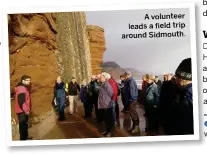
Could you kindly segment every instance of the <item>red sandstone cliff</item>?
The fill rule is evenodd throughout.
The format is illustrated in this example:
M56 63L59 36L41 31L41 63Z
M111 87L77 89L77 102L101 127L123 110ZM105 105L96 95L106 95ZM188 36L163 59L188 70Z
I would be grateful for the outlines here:
M58 67L55 53L57 49L56 36L55 34L57 33L54 14L46 13L48 14L39 13L35 14L22 14L8 15L9 39L9 48L10 70L10 85L11 93L13 93L14 88L20 81L20 77L24 74L30 75L32 78L32 88L31 92L32 102L32 116L38 116L51 110L52 108L51 104L53 99L53 90L54 82L58 75ZM101 73L100 65L103 61L103 56L105 49L104 30L97 26L88 26L88 33L90 45L91 58L92 64L92 70L93 74ZM12 99L11 103L12 111L12 117L17 118L14 112L14 102Z
M100 64L104 63L103 62L103 56L106 49L105 44L105 42L104 29L100 27L92 25L89 25L87 26L89 39L90 45L91 60L92 68L92 74L97 74L101 73L101 69Z
M24 74L30 75L32 78L32 89L31 93L32 101L32 115L39 115L47 111L51 110L51 104L53 97L53 90L54 82L58 74L58 70L55 53L56 48L55 35L56 31L54 22L55 18L50 14L23 14L19 15L8 15L9 23L9 37L10 71L10 88L12 93L14 88L20 80L20 77ZM13 106L14 106L14 102L12 100L12 116L15 117Z

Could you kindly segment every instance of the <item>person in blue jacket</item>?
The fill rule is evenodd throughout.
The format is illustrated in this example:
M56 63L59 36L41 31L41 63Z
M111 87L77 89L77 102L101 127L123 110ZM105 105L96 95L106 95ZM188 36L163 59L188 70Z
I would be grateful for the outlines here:
M61 76L58 76L56 81L55 84L54 91L55 89L55 97L57 104L57 105L59 116L58 120L60 121L64 121L65 119L64 109L65 107L65 101L66 97L65 90L65 85L61 78Z
M139 125L139 117L138 113L136 109L138 104L137 99L138 101L138 88L136 82L133 78L131 72L127 71L129 72L125 72L126 79L125 90L126 90L125 93L125 97L124 95L127 105L128 103L130 116L133 122L133 125L131 129L130 130L132 134L140 132Z

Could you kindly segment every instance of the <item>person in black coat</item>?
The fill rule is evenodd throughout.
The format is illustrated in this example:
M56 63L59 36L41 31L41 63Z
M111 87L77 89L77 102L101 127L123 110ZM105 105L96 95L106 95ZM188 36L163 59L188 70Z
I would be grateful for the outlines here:
M71 81L68 86L69 86L68 90L69 89L68 95L69 93L69 105L70 103L69 108L69 112L71 116L73 113L74 112L76 112L77 114L78 110L77 106L78 98L78 92L80 92L80 87L78 83L77 83L75 78L73 77Z
M122 111L120 112L125 112L129 110L128 107L126 97L125 95L126 91L125 93L126 89L126 79L125 75L121 75L120 77L121 81L121 84L119 85L121 97L122 103L124 107Z
M88 118L91 117L92 109L92 105L89 101L89 90L88 86L89 87L85 80L83 80L80 91L80 97L81 101L83 104L85 112L85 114L84 118Z
M194 134L194 130L193 113L193 107L192 80L191 60L191 59L192 58L187 58L182 61L178 67L175 73L176 77L176 82L178 86L179 86L181 90L180 97L178 104L177 113L179 117L178 122L178 127L177 134L180 135L185 135Z
M166 135L176 135L177 133L177 124L178 118L179 120L178 114L176 114L179 95L180 94L180 90L176 84L175 79L176 78L172 78L172 79L168 77L168 80L163 81L162 88L161 86L160 99L159 107L160 113L160 119L163 125L164 130Z
M92 75L91 80L91 82L89 84L89 102L91 103L90 108L91 106L91 113L92 111L93 105L95 109L96 120L97 122L101 122L102 120L101 113L98 108L98 99L99 89L101 85L101 81L99 79L99 75L98 77L94 75Z

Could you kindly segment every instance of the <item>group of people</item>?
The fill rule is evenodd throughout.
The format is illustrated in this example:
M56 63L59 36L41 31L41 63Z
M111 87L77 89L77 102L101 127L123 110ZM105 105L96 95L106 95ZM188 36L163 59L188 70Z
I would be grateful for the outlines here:
M147 119L147 129L156 131L157 129L158 131L160 124L164 129L165 134L170 135L177 135L194 134L193 113L193 108L192 85L192 79L191 62L191 58L187 58L182 61L176 70L175 75L171 74L164 75L164 82L158 82L157 78L151 75L147 75L143 76L142 93L142 101L145 108L145 115Z
M113 130L119 123L119 112L118 97L122 91L122 88L110 74L105 72L100 73L102 74L94 75L91 77L91 81L87 84L86 80L83 80L80 86L76 83L74 77L69 85L67 96L66 92L67 90L66 85L61 79L61 77L58 77L55 86L55 96L57 103L59 116L59 120L65 120L64 111L64 99L68 97L69 99L69 112L72 116L73 110L77 110L77 105L73 106L77 103L78 92L79 93L80 99L83 104L85 113L84 118L91 118L93 109L95 109L95 114L97 122L105 122L105 131L101 133L105 136L110 137L112 134ZM125 76L125 101L128 105L128 110L133 122L133 126L130 131L133 133L139 132L139 119L138 114L136 110L136 106L138 97L138 89L137 85L135 81L132 77L130 72L125 72L124 76ZM70 93L72 89L72 94Z
M142 93L138 93L138 87L136 82L133 78L131 72L126 72L120 76L121 84L117 83L113 76L105 72L91 77L91 81L88 83L84 79L80 85L77 83L75 78L73 77L70 83L64 83L59 75L56 81L54 88L54 100L57 105L57 109L59 116L58 120L61 121L65 120L65 101L69 102L68 110L70 115L78 111L77 101L79 97L83 104L85 113L84 118L88 118L92 117L93 108L94 109L97 122L105 122L105 132L101 132L104 136L108 137L112 136L113 129L119 124L119 111L118 96L120 96L124 107L122 111L124 113L129 113L133 124L129 131L135 133L139 132L139 114L137 111L138 102L143 104L145 109L145 115L147 119L147 129L158 129L159 125L162 125L167 135L177 135L192 134L194 133L193 126L193 110L192 87L191 58L187 58L180 63L174 75L170 74L164 76L164 81L162 82L156 77L148 74L143 76ZM28 116L31 110L30 95L29 91L31 83L31 77L27 75L23 75L21 78L21 82L15 87L15 110L17 114L19 122L19 126L20 140L26 140L31 138L28 135Z

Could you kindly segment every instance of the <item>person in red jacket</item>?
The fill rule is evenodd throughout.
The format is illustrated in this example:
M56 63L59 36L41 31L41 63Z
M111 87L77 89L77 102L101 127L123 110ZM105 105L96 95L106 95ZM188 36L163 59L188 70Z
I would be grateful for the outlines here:
M28 137L28 115L30 114L31 108L30 92L29 91L31 83L31 77L27 75L23 75L21 78L21 82L15 88L15 111L18 117L19 122L19 126L20 140L24 140L31 139L31 137Z
M114 95L113 95L111 104L112 106L112 111L113 127L117 126L116 125L117 122L118 124L119 116L119 112L118 97L118 85L116 81L114 80L112 76L111 77L108 81L110 84L113 90Z

